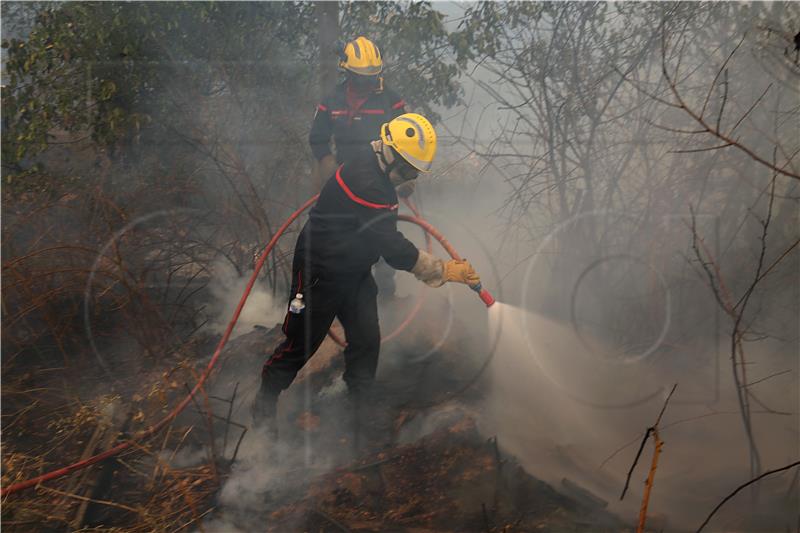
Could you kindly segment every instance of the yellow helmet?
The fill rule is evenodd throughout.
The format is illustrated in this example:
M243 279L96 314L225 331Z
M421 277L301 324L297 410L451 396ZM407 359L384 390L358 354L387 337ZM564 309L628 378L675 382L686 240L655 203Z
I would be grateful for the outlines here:
M407 113L397 117L389 122L382 125L381 130L381 139L384 144L393 148L412 166L422 172L429 172L436 152L437 142L436 134L430 122L424 116L414 113Z
M343 56L339 63L340 67L359 75L371 76L375 76L381 73L383 65L381 55L377 46L367 38L361 36L346 44L344 49Z

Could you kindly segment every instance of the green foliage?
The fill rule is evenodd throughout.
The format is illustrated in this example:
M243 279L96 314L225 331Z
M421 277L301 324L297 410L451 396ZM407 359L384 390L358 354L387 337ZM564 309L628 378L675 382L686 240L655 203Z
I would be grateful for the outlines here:
M46 148L51 130L58 129L68 132L89 131L97 143L108 144L123 135L131 122L138 119L134 111L122 107L140 91L148 78L148 73L132 70L126 52L140 47L142 40L120 16L121 6L72 3L63 5L48 5L38 13L35 25L25 41L14 39L2 42L8 53L6 69L9 81L3 93L3 112L8 129L4 132L3 157L6 162L17 162Z
M18 4L14 15L31 21L29 30L3 41L6 57L2 104L3 122L2 153L6 178L18 178L51 144L84 140L125 158L142 149L164 161L175 157L175 144L212 138L236 146L273 138L291 142L307 151L304 139L311 117L309 88L315 85L318 60L337 61L333 51L317 51L317 23L313 2L68 2L62 3ZM364 34L374 38L387 53L387 81L415 106L435 118L434 106L453 106L459 98L458 70L441 14L428 3L362 2L341 4L342 37Z
M296 3L262 3L256 4L71 2L47 4L40 7L27 38L5 40L7 84L3 87L3 113L4 117L3 162L13 168L46 148L54 132L87 133L98 146L113 146L140 139L145 125L172 120L178 104L171 89L182 88L207 94L220 89L219 73L229 63L245 65L256 75L262 66L273 75L279 75L284 65L309 59L307 30L313 22L307 5ZM271 56L277 49L295 51L278 62Z

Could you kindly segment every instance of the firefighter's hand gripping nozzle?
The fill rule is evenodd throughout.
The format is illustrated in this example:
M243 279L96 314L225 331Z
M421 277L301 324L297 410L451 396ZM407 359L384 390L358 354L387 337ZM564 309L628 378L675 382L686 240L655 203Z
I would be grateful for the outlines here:
M495 303L495 299L487 290L483 288L479 276L472 266L468 261L461 259L453 259L445 262L443 277L448 281L453 281L467 284L473 290L477 293L487 308L491 306Z

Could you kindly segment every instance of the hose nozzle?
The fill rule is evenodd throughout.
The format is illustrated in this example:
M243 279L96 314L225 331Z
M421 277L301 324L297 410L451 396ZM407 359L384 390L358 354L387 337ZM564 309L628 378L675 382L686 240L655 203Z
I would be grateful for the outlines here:
M496 301L492 295L487 290L483 288L481 283L478 283L477 285L469 287L476 292L487 308L492 306Z

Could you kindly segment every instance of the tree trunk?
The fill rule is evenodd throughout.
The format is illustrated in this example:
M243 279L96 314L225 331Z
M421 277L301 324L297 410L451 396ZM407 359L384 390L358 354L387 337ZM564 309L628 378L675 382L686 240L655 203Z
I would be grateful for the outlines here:
M319 68L318 101L322 100L324 96L332 91L336 85L338 69L338 56L335 43L339 37L339 16L338 1L316 1L315 7L318 23ZM319 192L324 184L326 177L319 161L314 161L312 171L312 187L315 192Z
M319 59L319 93L320 99L334 88L337 78L337 56L334 49L334 44L339 37L339 15L338 2L317 1L315 6L318 22L318 43L320 52Z

